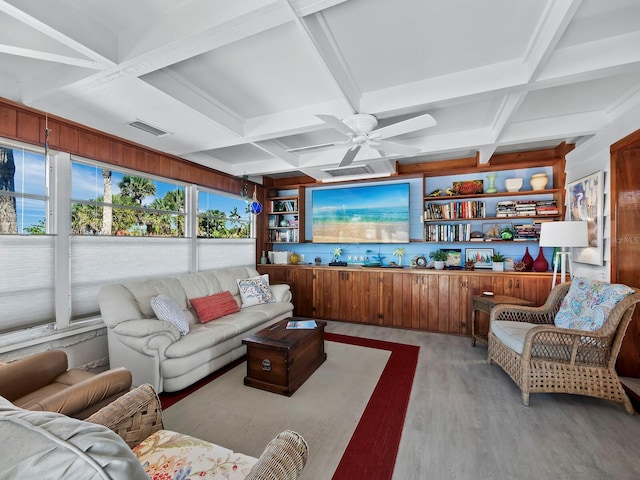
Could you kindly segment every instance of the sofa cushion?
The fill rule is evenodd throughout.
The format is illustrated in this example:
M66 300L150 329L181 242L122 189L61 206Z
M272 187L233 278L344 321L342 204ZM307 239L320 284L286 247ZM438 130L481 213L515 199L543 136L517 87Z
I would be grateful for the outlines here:
M175 277L160 277L124 283L124 287L132 294L140 310L147 319L156 316L151 306L151 299L159 294L163 294L172 298L177 302L181 309L187 309L187 302L183 287Z
M243 279L238 279L237 282L242 301L242 306L243 308L255 305L267 303L271 303L275 301L269 287L269 277L267 273L259 276Z
M522 354L524 346L524 341L526 336L529 331L537 325L525 322L509 321L501 321L497 320L492 322L491 323L491 331L502 344L519 354Z
M181 478L223 478L229 480L241 480L247 476L257 459L191 436L167 430L161 430L149 436L133 449L133 453L137 456L150 478L161 478L174 479Z
M189 331L189 322L183 311L174 299L166 295L157 295L151 299L150 303L153 310L159 320L166 321L176 326L182 335L186 335Z
M0 396L0 478L77 479L101 479L110 478L140 480L148 478L140 463L125 442L115 433L104 426L82 421L52 412L36 412L20 409Z
M635 291L629 287L621 284L612 284L605 282L576 277L572 281L569 291L563 300L554 320L554 325L563 328L594 331L602 327L609 313L616 305L621 300Z
M197 317L200 323L206 323L210 321L232 313L238 312L240 309L236 301L228 290L220 293L199 298L190 299L190 303L196 312Z

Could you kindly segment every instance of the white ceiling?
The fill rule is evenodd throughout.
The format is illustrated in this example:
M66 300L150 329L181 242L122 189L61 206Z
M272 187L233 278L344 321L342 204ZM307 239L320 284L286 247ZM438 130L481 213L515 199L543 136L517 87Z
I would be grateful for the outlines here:
M0 96L237 176L293 176L303 172L317 177L318 169L337 166L347 148L307 152L286 152L290 149L346 139L317 118L314 114L331 114L343 118L355 112L374 114L382 127L427 112L437 120L436 126L389 139L421 150L413 158L391 157L403 164L477 155L485 163L495 153L556 146L563 141L580 144L629 110L640 107L640 1L636 0L153 0L60 0L45 3L26 0L0 0ZM126 124L137 119L172 134L156 137ZM355 164L377 161L367 148L355 158Z

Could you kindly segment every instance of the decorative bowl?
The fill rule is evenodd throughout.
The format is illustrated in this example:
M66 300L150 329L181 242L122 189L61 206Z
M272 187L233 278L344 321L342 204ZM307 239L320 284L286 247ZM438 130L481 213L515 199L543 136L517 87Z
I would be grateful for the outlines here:
M523 178L509 178L505 180L505 186L507 191L510 192L515 192L519 191L523 184Z

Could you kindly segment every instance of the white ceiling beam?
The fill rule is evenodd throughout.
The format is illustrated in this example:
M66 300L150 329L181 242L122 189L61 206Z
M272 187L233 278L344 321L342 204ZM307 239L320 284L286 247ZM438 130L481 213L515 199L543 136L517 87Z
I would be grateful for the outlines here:
M524 62L527 67L529 79L534 79L544 66L552 54L558 42L561 38L582 2L582 0L548 0L547 4L536 28L532 39L528 47L524 57Z
M344 2L348 0L290 0L290 3L295 10L299 16L304 17L316 13L334 6Z
M17 47L4 44L0 44L0 53L3 53L27 58L74 66L91 69L100 70L107 68L104 64L90 60L50 53L42 51Z
M556 116L533 120L514 123L505 128L502 136L498 144L505 145L542 141L562 137L575 137L593 134L607 125L608 121L606 114L601 111L588 112Z
M489 144L491 145L486 145L479 147L478 152L478 164L487 164L495 152L497 148L497 144Z
M290 167L299 167L300 160L298 155L295 155L286 151L286 148L278 142L274 140L268 140L253 143L251 144L273 157L278 158L288 163Z

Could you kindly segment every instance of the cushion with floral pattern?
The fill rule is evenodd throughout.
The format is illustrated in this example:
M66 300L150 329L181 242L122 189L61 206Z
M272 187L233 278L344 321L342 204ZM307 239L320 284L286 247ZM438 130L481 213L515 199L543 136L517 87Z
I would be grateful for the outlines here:
M275 301L270 289L269 282L269 277L267 273L259 276L245 279L238 279L237 281L242 301L242 308L265 303L271 303Z

